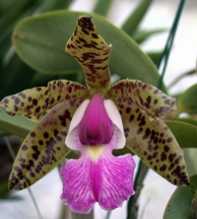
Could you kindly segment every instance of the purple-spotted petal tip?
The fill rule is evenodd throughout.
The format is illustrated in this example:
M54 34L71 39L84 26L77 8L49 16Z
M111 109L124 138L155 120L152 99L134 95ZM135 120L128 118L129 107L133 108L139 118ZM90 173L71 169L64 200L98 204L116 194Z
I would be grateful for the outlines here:
M104 99L100 95L96 95L92 97L92 98L80 123L79 130L79 134L80 140L83 145L97 145L108 144L110 141L112 137L113 133L113 126L112 122L107 114L107 113L104 106Z
M116 157L109 152L105 152L97 161L92 161L88 156L84 155L78 160L72 160L68 161L61 171L63 182L63 189L62 198L69 206L73 211L82 213L86 213L90 211L96 201L105 209L110 210L118 207L134 193L133 188L133 177L135 165L134 161L131 155L127 155Z

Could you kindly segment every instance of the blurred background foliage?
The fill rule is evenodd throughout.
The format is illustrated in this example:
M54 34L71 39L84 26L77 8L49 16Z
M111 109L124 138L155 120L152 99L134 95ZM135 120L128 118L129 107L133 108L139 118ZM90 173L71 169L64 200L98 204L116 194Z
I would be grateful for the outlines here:
M69 0L17 0L17 5L15 0L0 0L0 7L0 98L37 85L45 85L50 80L63 78L80 81L83 81L80 70L75 62L67 55L62 52L64 48L64 43L61 52L59 48L73 30L75 20L79 13L71 13L67 11L57 11L62 9L68 10L73 1ZM156 85L160 76L155 68L159 65L161 56L163 51L150 51L145 54L138 49L145 42L155 35L169 31L162 27L157 29L142 29L140 25L148 10L153 2L152 0L141 0L119 29L109 23L107 19L108 13L113 4L113 0L97 0L92 15L97 25L99 30L106 40L114 45L111 64L112 73L119 78L125 77L132 78L137 78ZM193 209L196 208L197 197L196 193L197 183L195 175L197 174L197 120L197 103L196 99L197 93L197 83L186 90L176 94L179 113L176 118L167 122L182 147L184 148L190 174L192 177L192 185L184 188L178 188L170 200L163 219L169 219L174 218L185 219L196 218L196 214ZM5 137L10 142L15 154L20 146L21 141L28 132L35 124L31 121L21 117L12 118L1 110L0 113L0 199L9 198L9 193L7 187L8 178L12 163L12 157L6 145ZM191 69L190 71L182 73L169 85L165 85L166 89L170 89L181 80L196 74L196 69ZM126 54L121 60L120 53ZM41 13L55 11L44 15ZM135 66L131 63L131 59L136 64ZM66 213L60 217L64 218ZM180 205L185 207L180 209Z

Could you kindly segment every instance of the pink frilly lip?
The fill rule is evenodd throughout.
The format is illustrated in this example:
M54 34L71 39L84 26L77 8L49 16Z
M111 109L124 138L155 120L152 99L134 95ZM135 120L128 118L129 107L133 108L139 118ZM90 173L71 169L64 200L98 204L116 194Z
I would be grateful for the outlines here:
M77 213L87 213L91 211L95 202L98 202L103 209L110 210L120 207L123 201L127 200L130 196L134 194L133 185L133 178L135 166L135 163L131 155L126 155L115 157L111 153L105 152L96 162L91 160L90 158L84 155L78 160L68 160L65 165L61 169L61 174L63 182L63 192L61 196L62 200L71 208L71 210Z
M62 200L75 212L82 213L88 213L92 208L94 203L97 202L105 209L110 210L118 207L134 193L133 186L133 178L135 166L135 163L131 155L120 156L116 157L112 155L112 150L115 148L121 148L125 146L125 138L121 116L112 100L104 100L104 98L99 95L94 95L91 100L85 100L76 111L71 122L67 137L66 136L65 144L70 148L81 151L81 157L76 160L68 160L65 165L61 169L61 173L63 184Z

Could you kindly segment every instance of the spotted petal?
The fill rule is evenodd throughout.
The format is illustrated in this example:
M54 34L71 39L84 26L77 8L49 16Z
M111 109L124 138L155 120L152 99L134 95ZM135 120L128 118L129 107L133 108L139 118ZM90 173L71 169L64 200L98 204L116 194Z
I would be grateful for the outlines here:
M32 184L39 179L49 171L64 160L66 155L70 151L66 147L64 142L66 137L68 128L73 114L75 110L81 102L80 99L74 102L72 101L65 101L58 104L49 111L47 115L43 117L38 126L31 132L28 135L25 139L16 157L10 177L9 182L10 188L18 189L22 189Z
M176 111L176 103L174 98L168 96L161 91L157 88L149 84L143 83L142 81L136 80L121 80L114 85L110 91L110 96L112 96L116 98L116 99L120 99L126 94L131 97L132 97L132 101L136 103L139 107L151 116L164 117L168 115L174 114Z
M109 58L111 51L111 46L107 44L101 36L96 33L95 27L90 17L80 17L77 24L76 28L72 36L69 40L66 46L66 51L77 60L82 67L84 72L87 86L92 89L97 90L102 90L107 88L110 84L109 60Z
M125 133L127 140L126 146L135 154L136 154L144 161L146 165L153 169L159 174L168 180L175 185L188 184L188 177L184 158L183 153L178 143L172 133L164 122L159 118L148 115L146 111L142 109L134 102L132 98L128 96L128 92L123 94L122 98L117 98L115 101L117 105L122 116L124 127Z
M86 88L80 84L72 82L65 80L59 80L55 81L50 81L46 87L39 87L28 89L14 95L9 96L4 98L0 103L0 107L4 108L6 111L12 115L18 114L23 115L31 119L36 121L43 117L49 109L51 109L54 105L67 99L74 101L77 97L82 97L86 95Z

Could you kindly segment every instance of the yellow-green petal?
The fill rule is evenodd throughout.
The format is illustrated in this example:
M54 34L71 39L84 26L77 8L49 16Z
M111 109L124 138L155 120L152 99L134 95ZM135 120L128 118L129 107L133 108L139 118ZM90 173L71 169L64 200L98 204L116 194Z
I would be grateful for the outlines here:
M132 152L140 157L148 167L152 168L152 169L175 185L187 184L189 181L187 172L186 165L184 158L183 153L178 143L170 130L167 126L161 119L156 117L152 117L134 103L132 99L125 95L120 99L114 99L117 105L122 116L124 127L125 134L127 139L126 145Z
M37 127L28 134L20 148L14 163L11 174L9 180L9 185L10 189L23 189L29 186L35 182L63 161L66 157L70 150L65 146L65 140L71 119L74 112L81 102L80 98L75 101L65 101L54 106L42 119Z
M66 47L66 51L72 56L76 59L81 66L84 72L87 86L93 90L104 90L110 86L109 58L111 53L111 45L108 45L101 36L97 34L95 27L92 21L91 17L81 16L83 17L79 17L76 28L73 34L67 43Z
M132 97L132 101L148 114L152 116L161 117L171 116L176 113L176 102L174 98L168 96L160 90L154 86L143 82L138 80L122 80L118 82L114 84L114 85L110 91L110 96L115 97L120 99L126 94L131 97Z
M25 90L19 93L4 98L0 103L0 107L5 109L9 114L14 115L16 114L23 115L35 121L36 121L43 117L47 112L50 109L56 104L68 99L70 100L75 98L80 97L86 96L87 92L86 88L84 86L77 83L65 80L58 80L54 81L50 81L46 87L37 87L30 89Z

